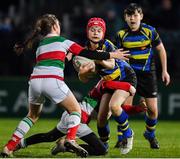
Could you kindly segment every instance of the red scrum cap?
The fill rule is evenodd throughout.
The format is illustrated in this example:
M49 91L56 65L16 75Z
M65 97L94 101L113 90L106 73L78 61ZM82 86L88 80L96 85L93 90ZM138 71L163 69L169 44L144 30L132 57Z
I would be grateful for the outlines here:
M98 26L102 28L104 35L106 31L106 25L105 21L101 18L97 17L92 17L94 18L89 19L86 29L87 33L89 29L89 28L93 26Z

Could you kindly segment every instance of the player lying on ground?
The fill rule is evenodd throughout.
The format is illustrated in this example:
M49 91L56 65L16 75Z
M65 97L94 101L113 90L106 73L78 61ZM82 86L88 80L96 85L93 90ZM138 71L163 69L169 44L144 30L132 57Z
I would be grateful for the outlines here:
M87 124L89 123L91 115L94 109L98 108L98 102L101 97L100 91L99 90L103 91L106 89L114 89L114 87L120 89L122 89L131 93L134 93L134 90L130 84L126 82L122 82L111 81L107 82L101 82L101 83L98 88L96 87L91 91L89 96L85 96L80 104L82 113L81 122L77 132L77 137L78 137L82 140L88 144L81 144L81 148L82 147L86 150L87 150L89 155L103 155L106 153L106 149L103 143L102 142L96 135L88 126ZM44 142L51 142L55 141L60 138L65 136L67 132L67 124L66 120L69 115L67 111L65 111L62 115L60 121L55 128L50 131L46 133L42 133L36 134L25 139L22 139L20 143L17 147L17 149L24 148L30 145L31 145ZM58 140L56 145L52 150L51 154L55 155L59 152L74 152L70 149L65 148L63 140L59 139L61 140ZM140 112L145 111L145 107L137 106L130 106L128 107L123 107L124 110L129 114L135 114Z

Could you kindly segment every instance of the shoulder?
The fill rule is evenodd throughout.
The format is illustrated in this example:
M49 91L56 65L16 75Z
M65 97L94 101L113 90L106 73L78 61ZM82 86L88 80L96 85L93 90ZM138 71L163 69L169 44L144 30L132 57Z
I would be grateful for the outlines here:
M157 30L155 29L156 28L152 26L145 23L140 24L142 25L142 29L147 29L151 31Z
M108 39L105 39L104 41L104 45L105 44L115 45Z
M59 36L59 39L61 39L65 41L66 40L68 39L62 36Z
M104 40L103 49L107 50L105 51L110 51L115 50L116 47L115 46L110 40L106 39Z
M126 34L124 33L128 32L128 28L126 27L124 28L123 28L117 32L117 36L121 37L121 38Z

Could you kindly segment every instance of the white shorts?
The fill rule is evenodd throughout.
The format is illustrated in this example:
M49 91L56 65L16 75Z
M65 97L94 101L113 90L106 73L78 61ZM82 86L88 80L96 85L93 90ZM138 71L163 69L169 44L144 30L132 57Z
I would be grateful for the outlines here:
M31 79L29 82L29 98L28 96L29 103L36 104L41 104L45 102L45 97L46 97L52 101L53 103L57 104L64 100L69 94L70 93L70 89L68 87L65 83L66 82L53 78L39 78L35 79Z
M67 122L69 114L68 114L66 110L62 115L62 116L59 123L56 125L58 126L56 126L59 131L65 134L67 134L68 128ZM76 136L80 138L89 134L93 132L88 126L87 124L80 123Z

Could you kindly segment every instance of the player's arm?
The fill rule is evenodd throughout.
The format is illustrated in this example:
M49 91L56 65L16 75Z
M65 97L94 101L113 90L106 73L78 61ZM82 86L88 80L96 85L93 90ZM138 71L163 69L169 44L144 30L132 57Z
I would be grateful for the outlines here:
M115 66L115 59L110 59L106 60L96 60L95 62L96 64L100 64L102 66L107 69L113 69ZM105 50L109 52L116 50L116 47L115 46L110 40L106 39L104 44L105 46Z
M98 64L102 65L104 68L109 69L113 69L115 65L115 59L110 59L106 60L96 60L95 63Z
M166 51L159 35L155 28L152 29L152 35L151 33L152 37L151 38L152 42L152 46L155 47L156 50L158 51L161 63L162 69L162 77L163 83L164 81L167 86L170 82L170 77L167 70L167 58Z
M160 44L156 46L156 50L159 52L160 62L161 60L162 74L162 81L166 83L164 84L168 85L170 82L170 78L169 74L167 70L167 58L166 51L162 42Z
M101 60L105 60L109 59L114 58L125 60L129 60L128 59L129 54L127 53L130 51L125 51L122 49L118 49L114 51L110 52L100 52L96 51L88 50L82 47L76 43L73 42L69 40L69 43L71 43L71 45L68 50L69 51L73 53L75 55L77 55L82 56L90 59Z

